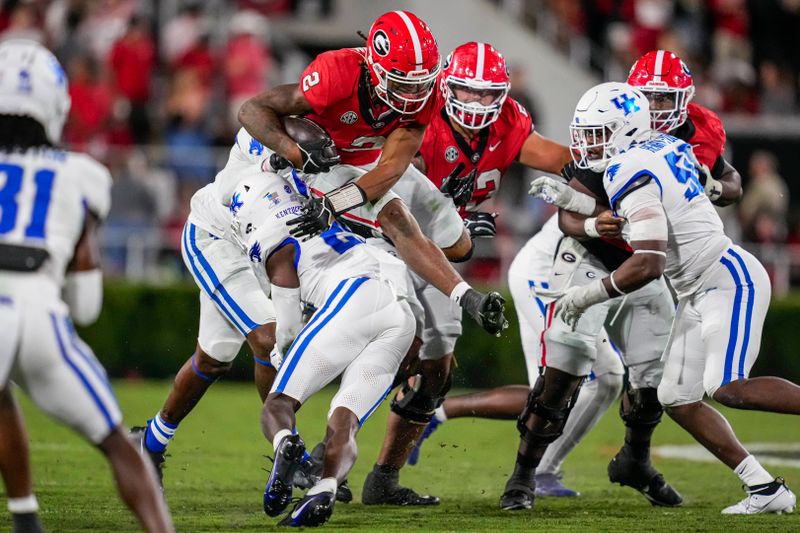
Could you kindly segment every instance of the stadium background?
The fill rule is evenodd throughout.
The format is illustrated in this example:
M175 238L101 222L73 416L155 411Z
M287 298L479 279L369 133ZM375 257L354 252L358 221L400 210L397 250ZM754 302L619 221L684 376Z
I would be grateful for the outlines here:
M114 377L167 377L175 372L194 346L197 324L198 294L180 259L179 240L192 192L212 180L225 161L238 127L235 114L243 100L277 84L296 82L304 66L321 50L362 44L355 30L366 31L376 15L391 9L411 9L430 24L444 54L464 41L487 40L504 52L512 69L512 95L529 107L539 132L564 142L575 101L589 85L607 79L624 80L629 65L645 51L663 47L677 52L691 67L697 87L696 101L720 113L728 132L728 157L744 177L745 196L740 205L722 210L727 232L756 254L769 269L776 297L766 324L762 355L756 370L800 380L800 363L793 348L800 343L800 297L791 294L800 282L800 214L796 208L800 188L793 175L800 166L800 0L514 0L486 1L268 0L208 1L168 0L13 0L3 2L0 14L0 39L23 37L39 40L52 48L69 73L72 108L64 138L69 147L89 153L109 166L115 179L112 210L101 235L107 291L101 320L82 333ZM504 288L506 268L521 245L553 213L549 207L524 195L525 187L535 173L514 167L504 178L501 192L491 209L500 213L497 239L479 243L477 256L463 269L470 282ZM524 381L525 374L515 326L499 342L467 324L459 348L458 386L484 386ZM233 377L245 378L252 372L250 358L239 358Z

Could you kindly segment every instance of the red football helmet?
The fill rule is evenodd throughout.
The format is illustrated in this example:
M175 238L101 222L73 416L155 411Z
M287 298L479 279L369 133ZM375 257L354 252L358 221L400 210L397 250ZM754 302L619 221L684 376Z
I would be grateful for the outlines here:
M446 59L440 85L445 101L445 109L450 118L465 128L479 129L489 125L498 118L510 88L509 75L503 56L488 43L470 42L456 48Z
M684 123L688 115L687 107L694 95L695 90L691 73L685 63L674 53L664 50L650 51L635 62L630 71L627 83L638 88L643 92L650 102L651 127L655 130L663 132L670 132Z
M377 96L392 109L404 114L417 113L423 108L433 91L436 79L440 71L440 55L436 41L427 25L412 13L404 11L393 11L380 16L373 24L368 35L367 46L367 63L370 69L371 80L375 88Z

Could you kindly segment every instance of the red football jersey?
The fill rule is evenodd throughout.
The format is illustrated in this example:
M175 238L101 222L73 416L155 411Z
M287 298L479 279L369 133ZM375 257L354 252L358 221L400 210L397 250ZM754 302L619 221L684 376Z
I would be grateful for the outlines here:
M694 128L689 127L686 132L689 136L688 140L680 135L675 135L692 145L693 151L699 163L707 165L709 169L713 168L719 156L723 154L726 141L726 134L720 118L712 111L700 105L688 103L688 120ZM676 133L683 133L686 123L676 130Z
M434 91L422 111L413 115L403 115L383 105L374 103L369 95L369 79L365 59L365 48L347 48L321 53L303 72L300 83L304 95L314 111L306 116L324 128L332 138L343 163L358 166L372 163L378 159L386 137L397 128L428 124L441 102L437 95L439 91Z
M420 152L425 164L427 177L439 188L442 182L462 161L465 165L462 176L477 168L476 181L472 199L466 207L460 210L463 217L467 211L475 211L481 203L490 198L499 186L501 178L509 166L517 157L525 141L533 130L532 120L527 110L520 104L511 98L507 98L497 120L482 130L470 141L455 131L451 125L443 107L434 117L426 131Z

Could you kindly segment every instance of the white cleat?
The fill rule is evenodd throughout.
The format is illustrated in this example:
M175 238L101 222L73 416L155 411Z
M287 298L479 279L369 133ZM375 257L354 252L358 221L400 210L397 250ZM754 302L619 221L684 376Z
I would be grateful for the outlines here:
M793 512L796 505L796 496L786 485L783 478L780 477L771 483L759 486L753 489L747 488L745 489L748 495L745 499L733 505L722 510L722 514L750 514L773 513L780 514Z

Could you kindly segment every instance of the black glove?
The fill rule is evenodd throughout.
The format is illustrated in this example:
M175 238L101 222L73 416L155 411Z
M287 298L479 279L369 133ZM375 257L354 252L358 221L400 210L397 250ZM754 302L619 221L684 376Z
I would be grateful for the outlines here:
M495 219L498 213L475 212L469 214L464 220L464 224L472 239L479 238L490 238L496 236L496 226Z
M332 139L320 139L318 140L301 143L297 143L301 153L302 161L302 171L307 174L311 174L327 172L334 166L340 164L340 157L337 153Z
M328 199L324 196L320 198L310 198L302 208L302 214L295 218L286 222L286 225L291 227L290 232L290 236L300 239L304 241L316 236L330 228L333 220L333 210Z
M444 178L440 187L440 191L453 200L454 204L458 207L462 207L467 205L471 199L473 193L477 169L474 169L465 176L459 176L466 165L461 161L448 176Z
M485 295L471 288L461 297L460 303L463 309L484 329L489 333L499 337L502 331L508 327L508 323L504 316L504 305L505 301L499 293L493 291Z
M271 153L269 160L269 165L274 171L278 171L292 166L290 161L276 153Z

